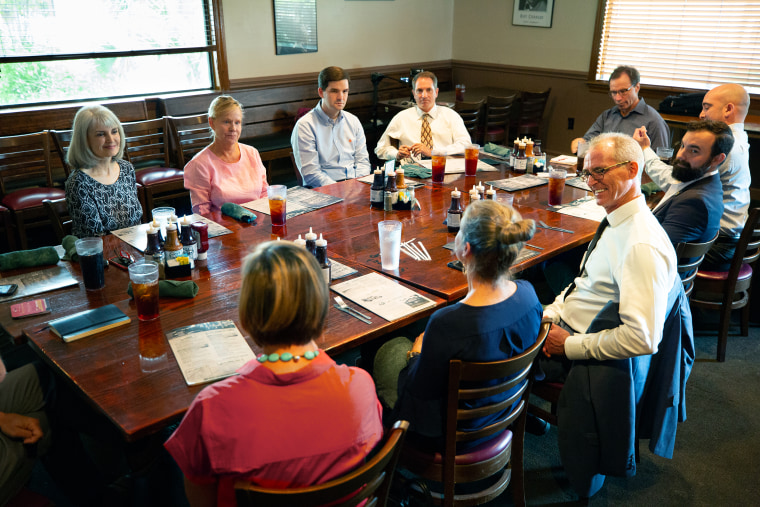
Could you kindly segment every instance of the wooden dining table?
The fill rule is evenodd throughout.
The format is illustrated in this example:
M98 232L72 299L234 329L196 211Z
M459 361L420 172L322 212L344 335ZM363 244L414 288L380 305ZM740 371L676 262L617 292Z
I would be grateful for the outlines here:
M434 307L391 322L374 315L370 326L330 306L325 330L317 344L330 354L338 354L387 335L465 296L467 289L466 277L446 264L456 258L453 251L443 247L455 239L443 223L454 187L466 191L479 182L515 176L502 165L494 172L478 172L476 176L447 175L443 184L434 184L427 180L416 192L422 211L386 211L369 209L369 185L352 179L323 187L316 190L343 199L335 204L289 219L285 227L272 226L269 216L261 214L254 224L241 223L216 211L207 216L233 232L209 240L208 260L199 262L189 278L199 285L199 294L193 299L160 298L160 317L153 322L138 321L134 302L126 295L127 273L110 266L107 270L105 288L98 291L85 291L78 263L64 263L80 285L35 296L47 299L52 313L20 320L10 319L10 302L0 302L0 324L14 340L26 339L44 362L97 410L106 415L121 431L127 441L139 440L180 419L202 386L187 386L165 338L168 331L191 324L230 319L240 328L237 305L242 261L255 244L275 239L292 240L312 229L328 240L328 252L333 259L357 270L356 277L377 271L433 300ZM591 240L598 222L552 212L547 205L547 185L542 186L512 193L514 206L524 217L544 221L547 225L567 229L573 233L538 229L530 244L540 248L539 254L513 267L517 272ZM50 331L47 320L112 303L133 319L129 324L73 342L64 343ZM383 271L380 264L377 223L389 219L403 222L402 240L422 241L430 254L431 261L418 261L402 255L398 271ZM121 249L140 254L113 235L104 238L105 250ZM584 190L566 186L563 197L565 202L588 195ZM255 353L258 347L246 336Z

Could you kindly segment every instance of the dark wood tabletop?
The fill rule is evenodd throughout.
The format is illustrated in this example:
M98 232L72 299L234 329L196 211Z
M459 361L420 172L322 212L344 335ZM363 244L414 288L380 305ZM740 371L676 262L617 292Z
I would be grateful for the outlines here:
M240 327L237 310L241 262L257 243L279 238L291 241L311 228L328 240L328 251L331 257L358 270L359 275L380 270L377 223L388 218L403 222L402 240L414 238L424 243L433 260L421 262L402 255L398 272L382 272L435 300L436 307L393 322L374 316L372 325L365 324L331 307L325 331L319 341L321 349L337 354L394 331L465 295L467 288L465 276L445 265L455 258L453 252L442 247L455 239L443 223L454 186L465 192L479 182L512 176L501 166L497 172L478 172L477 176L448 175L444 184L433 184L428 180L415 192L423 211L392 211L372 210L369 206L370 185L353 180L323 187L317 190L344 199L337 204L290 219L285 227L272 227L269 216L262 214L254 224L242 224L216 211L208 217L230 229L233 233L210 239L208 260L199 262L191 277L199 286L199 294L193 299L160 298L160 319L152 322L140 322L136 317L136 307L126 294L128 275L114 267L107 268L105 288L99 291L84 291L78 263L65 263L80 285L35 296L47 298L51 314L16 320L10 318L10 302L0 303L0 323L14 338L25 337L45 362L120 428L126 440L137 440L180 418L202 386L187 387L165 337L168 330L196 323L230 319ZM555 213L547 208L547 189L547 185L513 193L513 204L525 218L533 218L574 232L568 233L539 229L530 244L543 248L539 255L515 267L520 270L589 241L597 226L596 222ZM133 319L130 324L66 344L53 335L46 323L51 319L113 302ZM118 248L131 249L115 236L104 237L106 252ZM588 194L584 191L566 186L564 196L566 202ZM255 352L257 347L246 337Z
M166 339L166 332L191 324L229 319L235 323L255 353L261 350L242 329L238 315L238 300L241 280L237 269L194 278L200 289L194 299L160 298L160 318L146 323L138 320L134 301L126 298L112 302L132 319L129 324L66 344L52 332L45 321L25 328L23 332L32 347L48 365L84 396L88 402L105 415L121 430L126 440L134 441L150 434L181 418L195 396L204 386L187 386ZM366 324L330 306L324 332L317 341L318 346L333 356L428 316L446 304L444 300L425 293L435 303L434 307L391 322L367 311L361 310L372 317L372 324ZM341 281L368 273L373 270L352 261L335 257L338 261L359 271Z

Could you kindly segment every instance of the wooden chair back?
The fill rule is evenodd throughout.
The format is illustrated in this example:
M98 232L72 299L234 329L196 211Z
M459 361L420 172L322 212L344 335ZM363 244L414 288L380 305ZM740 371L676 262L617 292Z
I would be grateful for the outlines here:
M473 143L479 143L479 132L481 128L482 113L484 104L483 100L476 102L471 102L457 101L454 108L460 115L469 133Z
M57 155L58 154L67 179L71 172L71 168L67 162L66 158L69 146L71 142L73 131L71 130L51 130L50 132Z
M125 135L125 143L124 158L131 163L138 170L153 167L171 167L169 140L166 118L148 120L132 122L122 124Z
M472 505L488 502L503 492L512 481L514 505L525 505L523 462L523 448L527 406L532 380L531 370L552 324L542 323L536 343L523 353L506 360L481 363L450 360L444 431L445 442L441 463L421 462L419 454L405 452L402 457L402 465L430 480L442 483L442 492L428 492L434 502L445 506ZM470 462L457 453L456 445L499 435L511 428L513 438L500 450L482 461ZM460 425L474 418L490 417L497 417L489 425L477 430L463 430ZM475 486L466 494L456 494L454 486L464 483L476 483L490 478L487 488L475 491ZM501 401L481 403L475 402L512 391L510 396Z
M238 506L275 507L336 505L345 506L356 506L367 499L366 507L376 506L381 507L386 505L392 479L409 423L405 421L399 421L394 424L389 436L378 452L363 465L346 475L319 485L301 488L283 489L275 489L259 487L246 482L236 482L235 488Z
M527 134L531 134L538 137L543 125L543 117L546 106L551 90L551 88L541 92L535 92L525 91L521 92L520 108L517 119L517 135Z
M676 253L678 261L677 269L682 281L684 287L684 291L687 297L690 297L694 287L694 280L697 275L697 270L704 259L705 255L710 249L718 236L718 232L710 241L700 243L691 243L687 242L676 245Z
M46 199L42 201L45 208L59 244L61 243L64 237L72 233L73 222L69 213L66 198L52 200Z
M485 142L495 142L499 144L506 145L509 140L509 128L512 117L513 107L517 94L503 97L495 96L487 96L486 105L485 130L485 134L484 138Z
M295 160L295 155L292 151L290 154L290 158L292 166L296 179L298 185L300 186L304 186L304 182L303 177L297 165L296 158Z
M17 189L38 186L49 187L53 186L50 163L50 147L48 131L37 133L0 137L0 198Z
M209 126L207 113L197 115L174 117L171 116L167 117L171 135L171 141L173 157L176 167L183 169L187 163L199 152L204 148L213 142L214 136L213 132Z

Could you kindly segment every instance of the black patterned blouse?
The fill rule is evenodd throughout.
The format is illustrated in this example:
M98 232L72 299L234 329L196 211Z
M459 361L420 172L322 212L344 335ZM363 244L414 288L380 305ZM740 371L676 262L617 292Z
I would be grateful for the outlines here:
M65 187L68 209L73 221L72 234L80 238L105 235L111 231L139 224L142 216L142 208L138 199L135 172L133 165L125 160L117 160L120 171L118 179L112 184L108 185L101 183L79 170L74 170L65 183Z

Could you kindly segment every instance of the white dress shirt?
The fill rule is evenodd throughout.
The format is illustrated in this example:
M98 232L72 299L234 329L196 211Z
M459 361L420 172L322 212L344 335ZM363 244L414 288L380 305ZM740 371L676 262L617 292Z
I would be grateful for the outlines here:
M644 197L640 196L607 215L609 223L587 261L583 276L575 278L576 288L565 301L561 293L553 303L545 308L544 315L556 323L561 319L578 332L565 340L565 354L570 359L619 359L655 353L661 340L665 320L668 311L667 304L668 295L678 277L676 256L670 239L648 208ZM619 314L622 324L616 328L589 334L585 333L595 316L610 301L619 302Z
M750 203L750 190L751 176L749 166L749 146L747 133L745 132L743 122L730 125L734 138L734 146L724 161L718 168L723 191L724 210L720 223L720 235L735 238L740 235L747 217ZM646 172L657 185L664 190L671 182L671 166L661 162L654 152L650 150L644 150Z
M464 153L464 148L472 142L469 134L460 115L452 109L436 105L429 112L430 117L428 121L431 127L433 142L433 148L444 150L448 155ZM423 111L419 107L415 106L400 112L393 117L377 145L375 152L379 158L389 160L395 159L399 150L391 145L391 139L399 139L399 146L411 146L420 142Z
M370 164L363 127L357 116L342 110L334 121L322 109L320 101L315 108L298 120L291 137L294 159L306 185L314 188L370 174Z

